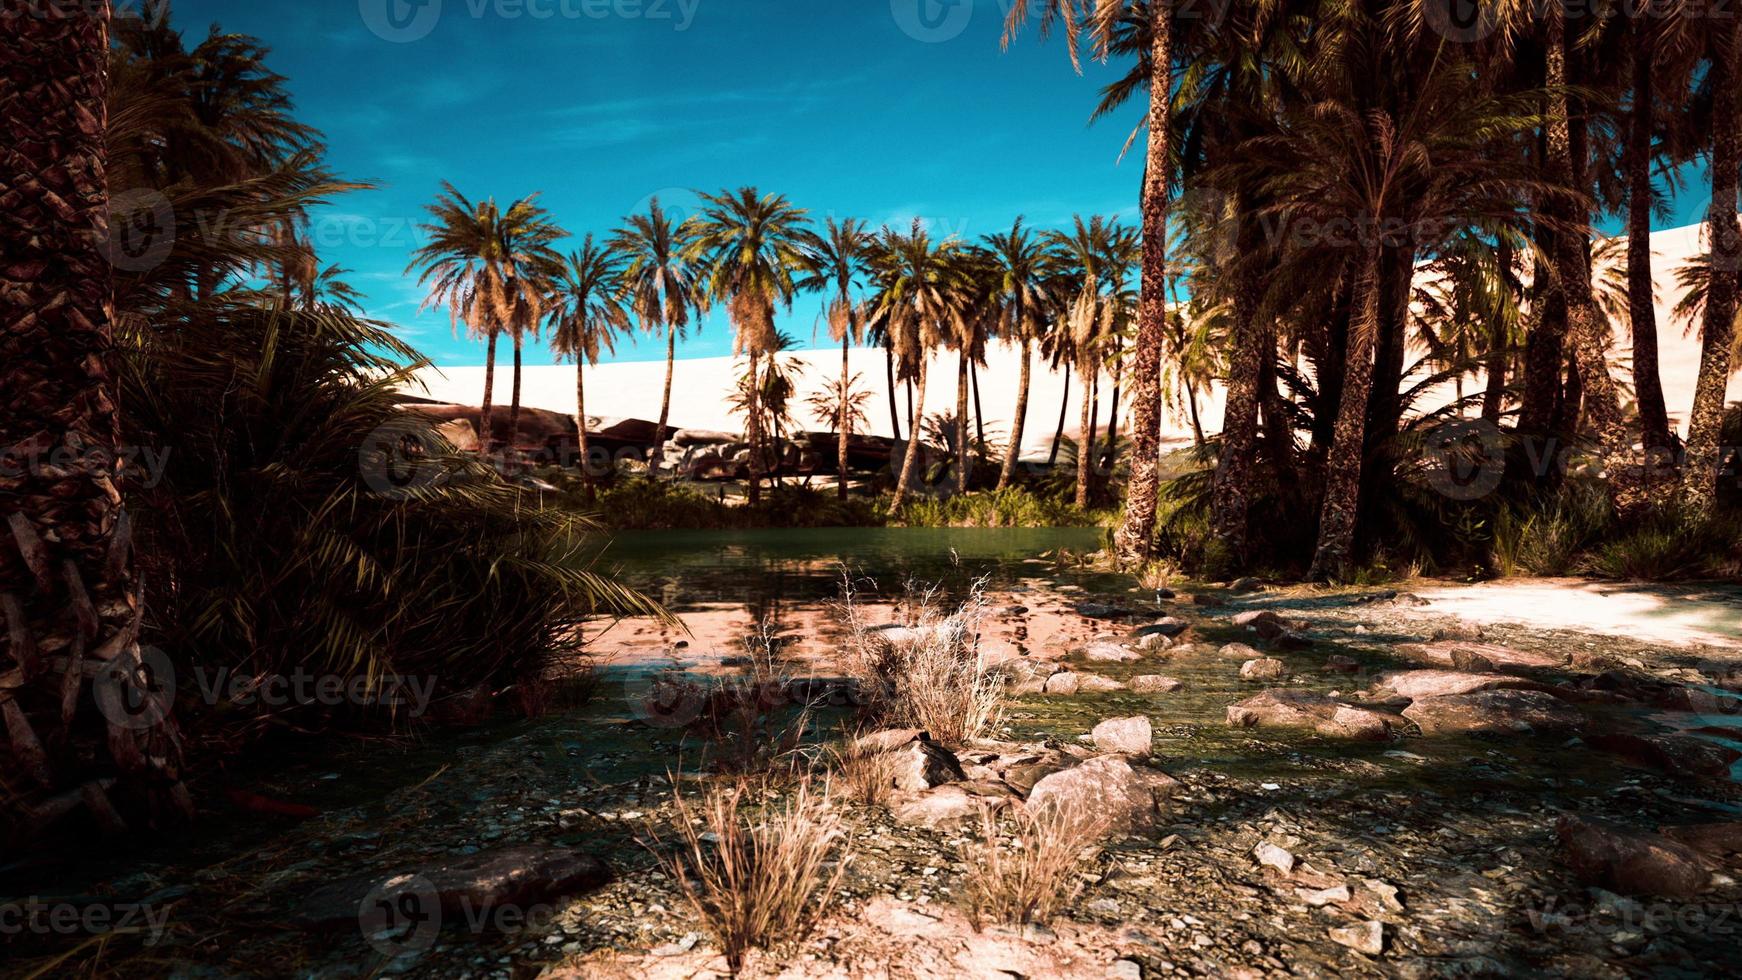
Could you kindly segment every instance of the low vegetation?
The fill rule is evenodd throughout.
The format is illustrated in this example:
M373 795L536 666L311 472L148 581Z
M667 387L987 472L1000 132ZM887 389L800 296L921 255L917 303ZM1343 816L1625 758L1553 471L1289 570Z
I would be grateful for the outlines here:
M996 816L989 812L983 815L980 839L964 845L959 853L967 868L964 902L976 929L988 924L1021 925L1032 923L1044 924L1075 900L1084 887L1080 871L1096 850L1088 843L1100 839L1105 828L1100 816L1078 809L1043 807L1014 809L1011 841L1005 843Z

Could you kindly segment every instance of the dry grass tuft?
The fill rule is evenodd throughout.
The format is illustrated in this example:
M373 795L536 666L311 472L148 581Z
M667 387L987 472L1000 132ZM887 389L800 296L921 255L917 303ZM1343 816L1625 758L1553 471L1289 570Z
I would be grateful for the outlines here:
M1045 923L1079 895L1083 886L1077 871L1100 850L1093 843L1102 838L1107 818L1099 814L1048 807L1037 810L1016 809L1014 841L1009 845L1002 844L995 816L989 813L982 816L982 840L964 846L960 854L969 868L964 886L967 910L976 930L987 922L1014 925Z
M869 624L858 602L851 578L846 576L839 608L848 635L841 654L844 669L860 687L868 716L882 725L919 728L943 744L960 745L989 733L1003 720L1003 679L990 669L979 643L982 622L987 614L986 579L975 580L966 598L954 609L946 610L940 589L910 584L899 612L901 619L893 629Z
M861 751L850 747L835 751L835 773L833 781L842 797L873 806L885 804L893 792L897 758L893 753Z
M748 950L769 949L803 940L833 904L849 860L844 821L830 800L827 785L819 794L807 778L790 790L782 804L751 813L747 804L748 786L744 781L707 791L699 803L686 802L681 793L674 792L679 839L678 855L660 858L680 885L692 909L724 953L734 974L740 970Z

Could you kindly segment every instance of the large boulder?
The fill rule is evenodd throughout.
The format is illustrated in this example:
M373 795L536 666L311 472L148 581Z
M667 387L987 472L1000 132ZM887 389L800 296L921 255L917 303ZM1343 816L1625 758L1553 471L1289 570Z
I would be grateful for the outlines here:
M1551 733L1575 730L1583 724L1584 716L1575 708L1544 692L1523 690L1483 690L1469 693L1417 699L1401 714L1417 724L1425 735Z
M891 803L891 815L896 822L909 826L918 826L936 829L970 822L982 813L1005 805L1005 801L992 797L971 792L968 788L954 783L911 794L906 794Z
M1345 703L1321 694L1302 690L1271 689L1228 707L1226 714L1230 726L1244 728L1291 728L1306 729L1332 737L1377 741L1387 739L1399 724L1397 716Z
M1672 774L1717 777L1727 776L1736 762L1742 758L1742 753L1716 742L1690 735L1673 734L1641 735L1619 732L1586 735L1585 741L1596 748L1616 754L1636 764Z
M1148 756L1151 750L1153 735L1152 723L1144 715L1102 721L1093 728L1091 736L1097 749L1106 753Z
M886 754L895 788L904 791L921 791L945 784L960 781L966 778L957 757L945 747L934 742L917 740L908 743Z
M395 924L386 918L391 913L437 923L477 916L489 909L510 909L525 914L560 897L598 888L610 879L609 869L598 859L570 848L527 846L497 848L434 861L392 873L357 876L323 886L301 902L291 918L304 929L357 929L360 923L368 936Z
M1545 686L1525 679L1500 674L1463 672L1454 670L1420 669L1386 674L1379 678L1376 685L1381 694L1393 694L1410 700L1466 694L1478 691L1502 689L1546 690Z
M1623 894L1651 895L1689 899L1702 890L1710 879L1709 870L1696 852L1685 845L1656 834L1634 832L1569 815L1558 820L1556 831L1566 862L1583 881Z
M1178 783L1159 770L1135 768L1121 756L1100 756L1068 769L1048 775L1038 781L1030 792L1027 804L1030 809L1039 812L1050 810L1067 818L1102 821L1107 833L1117 835L1146 832L1155 828L1159 808L1170 798Z

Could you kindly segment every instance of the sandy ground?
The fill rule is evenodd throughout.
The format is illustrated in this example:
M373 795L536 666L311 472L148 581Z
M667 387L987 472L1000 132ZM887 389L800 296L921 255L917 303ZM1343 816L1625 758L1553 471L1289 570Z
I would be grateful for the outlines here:
M1431 604L1422 611L1448 615L1483 624L1510 623L1534 628L1568 630L1626 637L1643 643L1682 646L1695 645L1742 649L1742 588L1593 582L1579 579L1528 579L1414 590Z
M1655 232L1651 239L1656 271L1657 321L1663 383L1671 419L1683 424L1691 405L1699 358L1699 341L1670 315L1681 294L1674 273L1690 257L1703 251L1701 224ZM671 421L679 427L734 431L742 424L726 407L739 372L730 357L679 360L675 372ZM610 363L587 368L589 413L603 418L658 418L664 380L663 361ZM998 343L988 351L988 364L979 371L980 397L989 429L1002 437L1011 431L1019 376L1019 351ZM1067 379L1036 359L1024 441L1026 453L1044 453L1058 422ZM536 366L525 369L524 402L530 406L572 414L576 410L574 368L566 366ZM867 410L873 433L888 436L891 428L884 353L879 349L854 350L851 369L874 395ZM482 366L449 366L421 371L418 378L430 397L474 405L482 395ZM802 366L798 387L800 404L840 371L839 349L798 352L791 356ZM955 356L944 353L933 360L925 413L953 412L955 396ZM1165 439L1182 445L1191 439L1191 419L1185 411L1167 410L1162 421ZM1220 430L1224 395L1219 387L1203 397L1199 409L1206 433ZM1629 329L1623 322L1616 333L1612 362L1620 371L1631 359ZM1066 431L1077 431L1080 386L1072 382ZM1112 385L1102 379L1103 425ZM1731 398L1742 398L1742 380L1731 379ZM1481 390L1480 376L1468 380L1466 391ZM801 426L822 427L816 419L800 417ZM898 404L905 417L905 391L901 391ZM1455 395L1446 385L1444 401Z

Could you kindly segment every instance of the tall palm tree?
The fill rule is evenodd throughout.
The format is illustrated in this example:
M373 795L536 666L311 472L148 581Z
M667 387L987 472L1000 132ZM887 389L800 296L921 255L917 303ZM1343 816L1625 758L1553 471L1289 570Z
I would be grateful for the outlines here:
M1720 439L1728 381L1734 366L1731 359L1739 301L1739 271L1742 267L1742 229L1738 225L1738 171L1742 169L1742 120L1738 116L1737 86L1742 83L1742 31L1732 16L1715 25L1712 32L1709 83L1712 95L1711 152L1712 195L1707 218L1710 254L1701 332L1702 354L1691 417L1684 485L1685 493L1696 507L1709 508L1715 498L1721 460Z
M1119 305L1112 278L1117 254L1129 238L1129 231L1098 214L1086 222L1079 214L1068 231L1047 233L1046 240L1054 255L1054 260L1074 284L1068 300L1063 332L1081 387L1081 408L1075 503L1079 507L1089 506L1094 456L1092 433L1096 385L1108 344L1116 328Z
M0 125L8 134L32 134L0 148L0 180L8 189L8 217L0 231L0 379L8 395L0 401L0 445L55 465L18 465L0 479L7 529L0 547L0 608L9 626L0 646L0 670L8 679L0 708L10 743L0 780L21 790L33 784L32 805L67 803L62 812L83 803L107 830L125 829L107 790L115 781L91 765L100 731L75 732L87 675L106 711L108 755L129 788L163 814L192 816L191 802L178 774L181 750L171 719L116 714L141 691L143 672L138 640L144 607L121 490L129 474L118 465L120 436L115 394L114 272L107 241L109 197L104 179L109 11L106 5L72 5L50 17L28 0L2 0L0 15ZM104 703L104 689L124 697ZM51 663L57 655L68 662L64 671Z
M1019 460L1029 406L1034 347L1042 338L1048 325L1046 288L1049 278L1046 248L1043 241L1024 226L1024 218L1018 215L1009 231L982 237L983 248L993 265L997 276L992 308L998 320L997 332L1004 339L1018 343L1021 351L1020 378L1010 437L997 486L1001 491L1012 483Z
M957 352L958 360L955 425L956 459L956 491L965 494L969 488L972 469L985 444L984 423L979 417L977 396L975 400L975 417L978 421L978 441L970 437L970 391L976 391L977 367L984 363L986 345L994 334L997 318L993 300L997 289L995 265L984 254L968 248L958 248L951 264L950 299L955 309L954 328L946 337L946 345Z
M844 501L848 496L850 438L852 433L850 352L852 345L865 341L863 298L859 295L875 239L867 230L864 222L854 219L838 221L831 216L809 246L810 271L798 284L799 290L824 293L826 300L825 314L832 339L841 344L841 369L838 404L840 415L835 424L838 443L838 498Z
M1133 439L1131 467L1124 518L1115 536L1115 549L1121 561L1134 562L1148 556L1153 546L1160 480L1160 367L1166 332L1166 241L1170 160L1174 9L1173 0L1041 0L1041 30L1044 34L1053 24L1063 25L1073 62L1077 63L1080 32L1086 25L1099 53L1107 53L1126 17L1140 9L1148 16L1150 28L1147 133L1143 192L1140 199L1143 252L1142 281L1132 359L1131 387ZM1006 45L1030 17L1030 4L1018 2L1010 7L1004 40Z
M579 460L586 503L594 501L593 469L589 452L584 380L586 365L598 363L602 353L614 353L616 336L628 329L628 316L621 302L623 259L606 246L595 244L592 234L587 234L579 250L570 253L554 283L550 321L552 350L560 356L572 358L576 367L576 414Z
M666 335L666 370L660 415L651 457L655 466L662 459L669 428L669 416L675 366L675 347L694 315L698 320L709 306L704 276L687 254L690 243L690 225L670 219L656 196L650 203L648 214L627 216L610 241L610 248L624 258L623 285L628 307L645 333Z
M505 212L491 199L474 203L444 180L442 194L427 209L433 220L421 226L428 239L414 254L407 272L421 267L419 284L430 289L421 307L446 305L454 328L464 321L474 339L486 340L485 382L480 417L480 445L486 452L494 448L493 403L496 348L500 336L507 331L515 343L517 366L524 333L538 324L548 276L562 261L550 244L564 235L532 197L514 202ZM516 369L514 414L518 414L519 373Z
M933 238L917 217L906 233L884 228L872 256L872 275L875 292L870 302L871 319L888 337L891 350L895 352L901 378L917 381L918 414L923 414L932 352L942 346L955 329L959 311L952 299L953 261L961 246L954 238L939 241ZM916 473L921 436L917 425L911 426L891 509L897 512L905 502Z
M799 277L808 266L807 248L815 238L809 230L806 210L794 206L785 196L744 187L712 194L698 192L704 204L694 223L694 236L685 253L691 261L700 261L707 272L709 296L725 305L734 328L736 351L747 356L749 362L746 391L749 398L747 439L751 448L749 498L752 505L760 503L760 482L766 459L761 420L763 414L756 402L762 390L757 378L760 357L773 350L778 337L774 319L777 305L790 308Z

